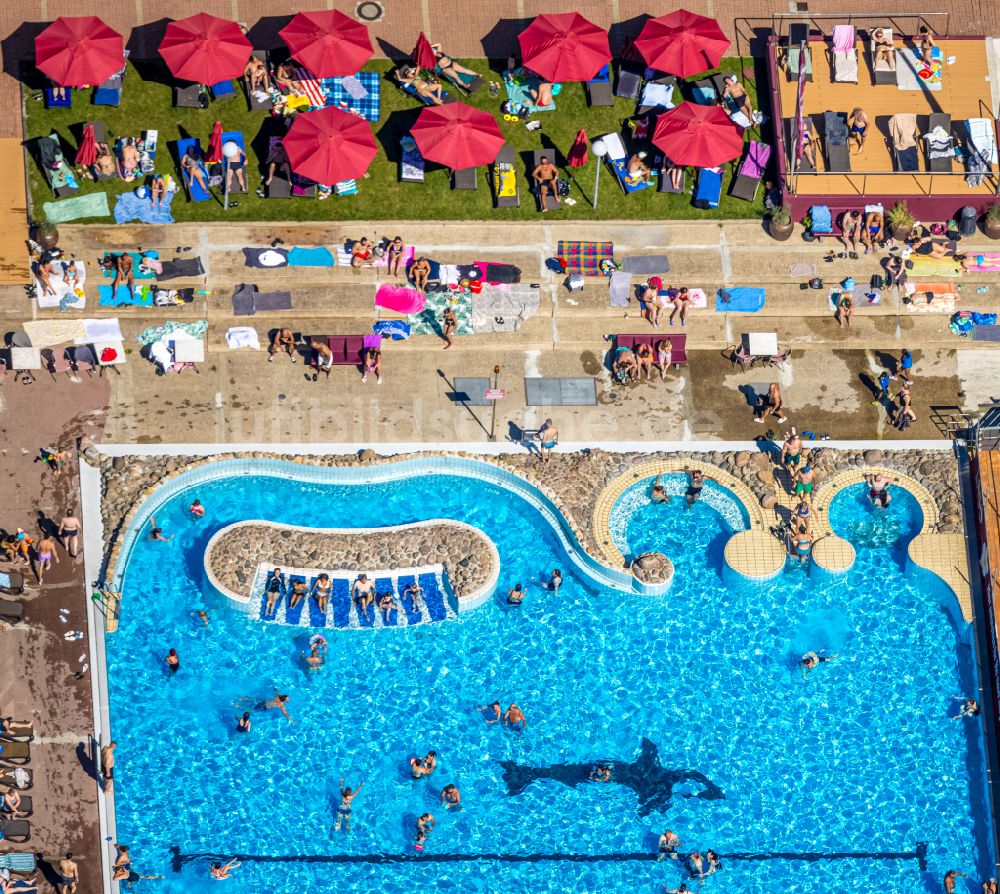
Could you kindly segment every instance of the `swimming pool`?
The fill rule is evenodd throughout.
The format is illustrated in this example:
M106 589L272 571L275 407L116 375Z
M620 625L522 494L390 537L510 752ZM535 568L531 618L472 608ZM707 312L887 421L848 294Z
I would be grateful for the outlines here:
M858 545L858 563L838 581L814 582L798 567L762 586L724 587L720 577L724 529L708 505L676 513L682 548L665 550L676 566L670 594L654 599L598 586L567 560L563 545L535 507L495 484L440 473L368 486L296 482L291 464L283 477L241 476L208 482L168 499L155 515L173 541L138 540L128 556L120 631L107 639L112 728L119 747L115 789L119 840L129 843L138 870L168 876L161 886L180 892L207 885L207 862L192 854L254 855L228 882L230 890L293 892L325 886L345 891L447 889L470 891L649 891L683 880L678 863L647 860L664 827L679 833L683 849L724 853L724 871L704 883L721 891L877 891L909 894L923 884L916 846L927 841L926 870L939 879L948 867L980 875L990 864L981 750L975 725L949 719L950 696L972 686L972 658L966 637L932 594L904 577L905 540L919 524L919 509L899 491L889 511L878 515L860 498L862 487L844 489L829 509L835 529ZM440 624L371 632L331 632L327 666L310 674L301 664L303 631L262 625L221 599L201 594L203 548L215 529L248 518L311 526L342 527L408 523L436 516L479 526L495 542L502 560L501 590L523 581L530 590L524 606L511 609L499 599ZM293 720L259 715L249 736L234 733L237 699L270 696L272 685L290 693ZM529 725L521 735L484 724L473 708L496 699L524 707ZM364 779L350 835L331 834L340 774L352 785ZM596 761L613 759L624 784L571 784ZM435 748L440 764L431 780L410 781L405 759ZM795 661L805 650L825 648L841 656L803 678ZM414 818L430 810L438 821L422 856L412 851ZM454 815L441 810L437 792L449 781L460 787L464 809ZM557 566L566 578L557 600L536 581ZM195 495L208 507L208 518L193 522L183 511ZM181 671L169 680L163 658L172 646L181 655ZM510 795L507 780L545 776ZM190 615L203 607L212 617L208 629ZM870 536L892 525L901 537Z

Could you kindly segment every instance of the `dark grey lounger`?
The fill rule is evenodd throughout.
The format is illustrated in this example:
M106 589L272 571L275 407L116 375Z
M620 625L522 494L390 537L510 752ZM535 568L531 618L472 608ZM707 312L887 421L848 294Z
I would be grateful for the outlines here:
M642 78L642 69L637 70L636 66L626 63L621 63L619 67L618 78L617 84L614 93L615 96L629 99L637 99L639 95Z
M0 599L0 619L10 623L17 623L23 620L24 612L23 604L12 600Z
M0 820L0 830L5 840L10 841L26 842L30 840L31 836L29 823L25 820L21 819L14 819L12 820Z
M687 186L686 177L686 166L684 169L684 173L680 190L672 187L669 171L675 166L665 155L661 163L657 186L657 192L666 193L683 194L686 190Z
M269 98L263 102L259 102L254 99L252 95L245 77L240 80L242 81L248 105L249 111L268 111L273 109L273 103ZM252 57L261 59L270 72L268 50L260 49L255 49L250 52Z
M924 139L925 148L928 153L927 162L927 169L932 172L951 172L953 168L953 156L933 158L929 158L929 143ZM931 113L929 119L927 134L939 126L950 134L952 133L952 125L950 113ZM954 137L952 141L954 146Z
M849 172L851 168L848 134L847 114L842 112L824 112L824 144L827 162L827 170L831 172Z
M554 151L538 149L533 152L533 163L531 171L528 172L530 180L532 184L532 191L536 198L537 207L541 210L541 206L538 186L534 181L532 175L534 170L541 162L542 156L550 157L550 161L555 165ZM555 201L555 197L548 192L546 194L546 206L548 210L557 210L561 208L561 205Z
M455 190L474 190L478 188L477 167L470 167L464 169L454 170L452 176L452 188Z
M174 87L174 107L179 108L202 108L201 97L203 90L202 86L196 83L186 84L177 83Z
M509 165L515 172L516 178L516 152L512 146L505 144L501 149L496 158L494 165L504 164ZM519 207L520 203L519 198L519 183L517 190L514 196L501 196L497 194L494 195L495 207L500 208L515 207Z
M675 106L678 104L676 100L676 77L669 75L665 75L655 78L649 79L647 83L661 84L665 86L673 86L675 90L673 101ZM664 111L663 106L640 106L636 114L639 115L644 115L657 109Z
M594 107L614 106L614 97L610 80L587 81L585 85L587 93L589 106Z

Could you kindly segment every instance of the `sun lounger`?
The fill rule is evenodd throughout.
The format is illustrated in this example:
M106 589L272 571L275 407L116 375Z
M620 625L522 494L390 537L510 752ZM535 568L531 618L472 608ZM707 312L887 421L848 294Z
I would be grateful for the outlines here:
M290 165L279 163L276 167L270 183L265 185L268 198L280 198L287 199L292 197L292 177ZM264 173L266 182L271 162L276 158L283 158L280 136L270 136Z
M895 51L891 54L890 59L877 60L876 53L876 44L874 38L870 37L869 43L871 56L873 85L897 85L897 78L895 56ZM892 29L888 27L882 27L883 36L889 43L894 44Z
M770 157L771 150L768 144L755 141L750 141L746 155L733 182L730 193L734 197L750 201L754 200Z
M0 785L17 789L23 791L31 789L33 785L33 771L29 768L17 766L19 767L0 767Z
M896 171L913 172L919 170L919 158L917 144L920 137L915 114L911 113L899 113L891 117L889 123L890 138Z
M709 78L705 78L694 82L690 84L690 93L692 101L700 105L716 105L719 99L719 94L713 81Z
M643 68L632 63L622 61L619 65L618 80L613 94L618 97L630 99L637 99L641 85Z
M30 762L30 747L28 743L16 742L0 741L0 763L15 765L26 764ZM13 603L7 600L0 600L0 607L5 604L8 605L16 605L20 607L20 603ZM6 617L0 614L0 617Z
M18 813L25 817L31 816L33 813L33 801L30 796L22 795L20 798L20 805L18 808ZM6 818L6 814L0 812L0 821L2 821Z
M12 600L0 599L0 619L10 624L15 624L23 620L24 612L23 604Z
M24 577L20 572L12 571L0 572L0 593L11 595L21 595L24 591Z
M39 164L55 195L61 197L71 195L79 191L79 187L72 170L65 160L58 135L53 133L47 136L38 138L36 144L38 152Z
M202 171L206 184L208 180L208 174L203 160L204 154L201 150L199 138L186 138L177 141L177 158L179 169L190 199L197 202L208 200L210 195L194 178L189 176L181 164L181 160L192 147L197 147L199 155L198 164Z
M244 137L241 131L225 131L222 135L221 139L223 147L228 142L232 142L239 146L244 155L244 160L238 165L242 167L244 180L244 188L240 189L239 182L234 174L230 188L230 194L235 193L245 194L248 190L249 182L249 172L248 159Z
M470 167L452 171L452 189L457 190L474 190L478 188L477 167Z
M966 181L969 186L978 186L983 182L984 174L988 173L997 163L997 147L994 120L990 118L970 118L967 122L967 137L965 145L966 153L966 167L968 174Z
M952 133L951 116L946 113L933 113L929 115L928 132L923 136L927 160L927 170L934 172L952 172L955 153L955 139Z
M847 117L847 113L826 111L823 116L824 126L824 145L828 172L847 172L851 170Z
M203 86L197 83L177 82L173 88L174 108L208 108L208 97Z
M128 59L130 50L125 49L124 54L124 64L121 70L110 77L95 89L92 101L93 105L100 105L118 107L121 103L124 79L126 72Z
M831 47L832 74L834 82L845 83L858 83L858 56L856 46L856 34L854 26L849 24L834 26Z
M232 80L226 80L211 85L210 90L213 100L220 101L233 99L237 96L234 84Z
M671 178L670 173L676 166L665 154L662 158L657 186L657 191L661 193L667 193L682 194L686 192L686 167L682 168L683 172L681 183L679 188L674 188Z
M8 841L21 843L29 841L31 837L30 830L30 825L25 819L0 819L0 831L4 840Z
M653 184L640 178L628 176L627 169L629 158L621 134L614 132L600 137L607 150L606 162L614 173L615 177L623 191L628 194L644 190Z
M467 95L474 93L482 87L484 83L483 77L473 74L466 74L461 72L457 72L453 74L443 72L438 64L434 70L436 75L440 78L446 79L461 91Z
M692 201L693 205L704 210L717 208L721 197L723 168L721 167L699 168L698 173L696 191Z
M648 80L644 84L637 114L644 115L654 110L664 111L673 108L676 104L674 100L674 94L676 87L676 78L672 76L665 76L660 78Z
M423 183L425 179L425 162L415 141L408 133L400 140L401 150L399 168L399 182Z
M9 872L27 874L34 873L37 865L35 855L31 853L6 852L0 855L0 868Z
M71 108L73 88L65 87L65 96L57 99L54 94L54 89L51 85L44 88L44 103L46 109L61 108Z
M431 97L427 97L420 94L412 84L404 84L398 78L399 69L392 73L392 81L403 93L420 101L426 106L436 105ZM446 90L442 90L441 99L443 104L447 104L455 101L455 97L451 96Z
M540 197L538 184L533 179L533 173L540 163L543 156L549 157L554 164L553 152L545 150L539 149L534 151L532 168L528 173L529 179L532 185L531 192L535 195L539 210L541 210ZM559 210L562 206L556 202L555 198L548 190L546 193L546 208L549 210Z
M519 191L516 167L516 153L512 146L505 144L500 150L493 165L492 179L495 208L504 208L519 207Z
M603 67L591 80L585 83L586 92L589 106L594 107L612 106L615 102L610 77L610 64Z
M813 81L812 54L808 41L809 27L804 23L794 23L789 26L789 32L786 65L787 76L790 81L798 81L801 64L805 70L805 81ZM806 48L803 52L802 43L806 44Z
M249 111L269 111L273 109L273 103L270 96L262 100L254 96L245 77L241 79L246 97ZM270 63L268 51L265 49L255 49L251 51L250 56L262 60L269 73L270 71Z
M686 334L665 334L658 332L647 332L649 333L626 334L614 335L616 347L625 347L633 350L640 344L648 344L655 350L656 344L663 339L667 339L671 345L671 363L676 368L688 365L688 359L686 353Z

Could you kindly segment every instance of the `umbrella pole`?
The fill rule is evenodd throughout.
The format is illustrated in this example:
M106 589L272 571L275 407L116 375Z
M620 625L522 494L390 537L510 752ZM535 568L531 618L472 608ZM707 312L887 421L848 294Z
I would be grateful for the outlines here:
M596 168L595 185L593 203L593 207L596 211L597 205L600 173L601 167L601 159L596 157Z

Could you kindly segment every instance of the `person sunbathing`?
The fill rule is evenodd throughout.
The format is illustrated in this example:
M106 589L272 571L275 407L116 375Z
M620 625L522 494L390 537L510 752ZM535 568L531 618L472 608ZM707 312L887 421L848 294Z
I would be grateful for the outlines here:
M446 54L441 49L441 43L431 44L431 48L437 61L437 69L444 75L456 82L464 85L464 82L460 75L466 75L474 78L479 77L477 73L459 63Z
M849 116L848 122L850 126L849 138L856 140L858 148L858 155L862 154L866 133L869 123L868 117L862 108L856 106L852 111Z
M162 174L155 174L150 183L150 197L152 206L162 205L166 195L166 186L164 178Z
M553 104L553 84L545 80L540 80L537 86L529 89L529 93L536 106L540 108L544 108Z
M954 257L957 249L957 241L931 236L927 236L910 243L913 253L929 257L933 259L945 259Z
M295 76L295 70L290 61L287 61L280 64L275 71L274 79L282 93L289 93L302 94L301 85L299 81Z
M880 62L885 63L891 71L895 69L895 52L892 41L887 36L882 28L878 28L873 31L871 36L874 50L874 61L877 66Z
M727 111L730 116L738 112L742 113L749 121L753 119L753 110L749 96L744 86L740 83L737 75L733 74L727 77L725 83L726 85L720 98L720 103Z
M133 179L138 171L139 163L138 152L131 141L127 141L122 144L120 150L123 178L127 181Z
M922 63L930 67L933 63L933 51L936 45L934 39L926 25L921 25L918 31L920 40L919 45Z
M631 156L628 162L626 171L628 179L633 181L642 180L646 185L650 183L652 172L644 160L647 156L646 151L640 151Z
M53 101L63 101L67 98L66 87L60 85L53 81L49 81Z
M43 258L36 263L36 278L38 283L42 290L42 295L55 295L56 293L50 282L50 277L53 273L52 266L52 259Z
M351 249L351 266L356 267L369 266L375 263L375 259L373 251L373 243L368 238L364 237L354 242Z
M246 182L244 173L247 161L247 156L244 150L235 142L238 152L237 157L230 159L225 159L227 170L227 187L231 193L233 189L232 183L234 176L241 192L247 192Z
M181 167L187 176L189 189L193 182L197 182L205 193L209 192L208 185L205 178L205 174L200 163L200 152L196 144L192 144L185 152L181 160Z
M669 317L669 325L673 325L675 316L679 314L681 325L686 326L687 309L691 299L687 288L683 287L673 292L672 290L672 297L674 308Z
M686 168L675 164L668 159L666 160L667 168L666 172L670 179L671 189L675 192L682 192L684 188L685 174Z
M134 281L133 260L131 256L128 252L123 252L115 258L115 274L112 282L111 295L115 295L119 282L125 281L129 294L134 298Z
M432 82L420 77L417 68L409 66L398 69L396 73L397 81L404 87L412 88L419 96L429 100L436 105L443 105L442 95L443 89L440 83Z
M408 271L408 275L414 286L418 290L422 292L424 291L431 273L431 265L429 260L425 257L421 257L412 263Z
M270 88L270 78L264 61L258 57L251 56L248 61L244 71L244 75L248 88L250 92L267 92Z
M548 212L546 195L551 195L557 205L561 203L557 190L558 170L544 154L540 158L540 162L532 172L532 178L537 186L542 213Z
M878 247L885 241L884 220L883 213L876 211L867 213L861 235L861 240L865 247L865 255L872 251L877 251Z
M810 123L802 135L802 158L806 160L813 171L817 170L817 150L816 152L817 137L812 129L812 125ZM801 169L801 158L799 165Z
M271 148L267 159L268 169L268 175L264 185L270 185L277 169L281 168L284 174L285 179L291 180L291 174L290 163L285 149L281 141L277 141Z
M93 166L100 177L106 178L115 174L116 170L116 164L114 155L107 143L99 143L97 146L97 155Z

